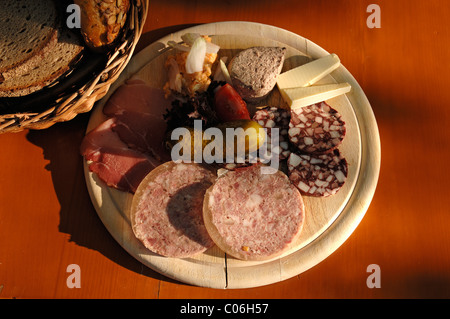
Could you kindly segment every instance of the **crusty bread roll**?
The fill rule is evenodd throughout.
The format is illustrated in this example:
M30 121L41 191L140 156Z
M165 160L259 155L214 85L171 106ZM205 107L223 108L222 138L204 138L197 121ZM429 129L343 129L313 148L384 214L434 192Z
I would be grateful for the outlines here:
M125 23L130 5L130 0L74 0L74 3L80 6L81 12L81 32L87 45L91 48L97 50L103 49L115 41Z

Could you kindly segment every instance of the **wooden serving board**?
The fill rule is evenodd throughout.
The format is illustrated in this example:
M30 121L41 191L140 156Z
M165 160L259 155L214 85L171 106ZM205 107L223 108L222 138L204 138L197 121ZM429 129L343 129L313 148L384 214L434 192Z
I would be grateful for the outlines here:
M372 199L377 183L381 159L379 134L375 118L369 103L362 90L356 81L343 65L319 83L349 82L352 87L351 93L326 101L340 112L346 124L347 134L339 149L348 161L349 167L348 177L344 186L336 195L326 198L304 197L306 209L305 223L301 236L292 249L276 259L261 262L251 261L242 261L226 255L218 247L213 247L204 253L191 258L182 259L162 257L147 250L135 237L131 228L129 217L132 195L108 187L89 171L85 162L85 173L87 185L95 209L107 229L123 248L145 265L162 274L185 283L206 287L219 288L243 288L261 286L281 281L299 274L315 265L333 253L351 234L363 217ZM114 84L106 97L96 105L89 123L88 131L94 128L105 119L101 109L109 96L127 79L137 77L144 80L150 85L161 88L167 79L164 62L168 54L173 53L165 44L170 40L181 41L181 35L187 32L195 32L212 36L213 42L221 46L219 55L231 57L240 50L253 46L282 46L287 48L286 59L283 71L323 56L330 54L310 41L290 32L271 26L247 22L222 22L196 26L170 35L154 43L143 50L133 58L118 80ZM273 93L260 105L285 106L276 88Z

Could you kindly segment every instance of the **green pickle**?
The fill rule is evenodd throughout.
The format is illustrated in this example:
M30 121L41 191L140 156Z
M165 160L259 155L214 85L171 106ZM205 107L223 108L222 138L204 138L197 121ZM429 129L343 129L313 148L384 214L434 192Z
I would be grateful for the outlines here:
M213 142L215 138L222 137L223 153L224 160L227 154L241 155L248 156L249 153L255 152L264 144L266 137L266 133L263 127L254 121L245 119L222 123L216 126L216 128L207 129L208 136L206 136L205 131L191 127L185 127L189 132L189 137L185 140L181 135L178 140L171 140L171 132L167 135L166 144L167 147L170 151L176 144L181 143L178 147L181 147L180 155L183 155L182 150L190 147L191 151L191 159L193 160L196 154L203 152L209 143ZM194 140L197 132L197 137L198 141ZM197 143L201 143L201 148L199 148ZM216 143L215 146L220 145L220 143Z
M229 151L233 151L236 156L237 152L242 150L242 146L245 153L246 154L257 151L265 142L266 134L264 128L256 122L251 120L235 120L237 121L226 122L217 126L222 132L225 140L224 143L224 157ZM229 141L233 138L235 140L230 145L225 141ZM233 129L235 130L227 130L227 128ZM229 133L232 136L228 136Z
M189 148L191 149L191 158L193 161L195 154L200 150L194 146L196 146L195 137L196 130L192 127L183 127L189 131L189 137L186 139L184 139L184 136L180 136L178 140L172 140L171 137L172 131L167 135L166 140L166 146L170 151L176 144L180 144L181 148L180 155L184 155L182 150L185 150ZM204 140L203 139L203 131L201 130L200 129L198 133L197 131L198 136L202 137L202 141L201 153L203 150L210 141Z

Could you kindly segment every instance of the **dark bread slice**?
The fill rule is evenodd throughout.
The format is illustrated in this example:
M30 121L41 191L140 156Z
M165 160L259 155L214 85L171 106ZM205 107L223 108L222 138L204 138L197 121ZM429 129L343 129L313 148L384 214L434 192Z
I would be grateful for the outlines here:
M51 50L56 43L57 37L56 26L59 20L58 15L57 8L53 0L0 0L0 78L0 82L25 72L37 65L45 54Z
M56 30L57 34L57 40L52 50L41 59L39 64L19 75L12 78L6 79L0 85L0 97L15 97L27 95L37 91L50 84L70 69L71 65L80 55L84 48L81 36L73 33L66 28L62 27Z
M283 65L286 48L278 47L252 47L239 52L230 62L228 67L233 86L243 99L249 102L256 102L269 94L276 84L276 78L281 71Z
M71 68L54 82L40 90L28 95L13 97L0 97L0 116L3 114L11 114L24 112L39 113L49 109L50 107L60 105L57 101L61 98L69 96L81 89L84 85L93 79L104 70L107 64L108 58L107 54L101 54L85 49L76 60Z

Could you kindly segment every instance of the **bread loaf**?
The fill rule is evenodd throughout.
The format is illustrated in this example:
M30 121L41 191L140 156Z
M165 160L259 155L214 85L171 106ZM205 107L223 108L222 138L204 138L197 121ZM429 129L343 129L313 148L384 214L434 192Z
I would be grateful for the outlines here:
M113 43L116 39L125 23L130 5L130 0L74 0L74 3L80 6L81 12L81 32L87 45L96 50L100 50Z

